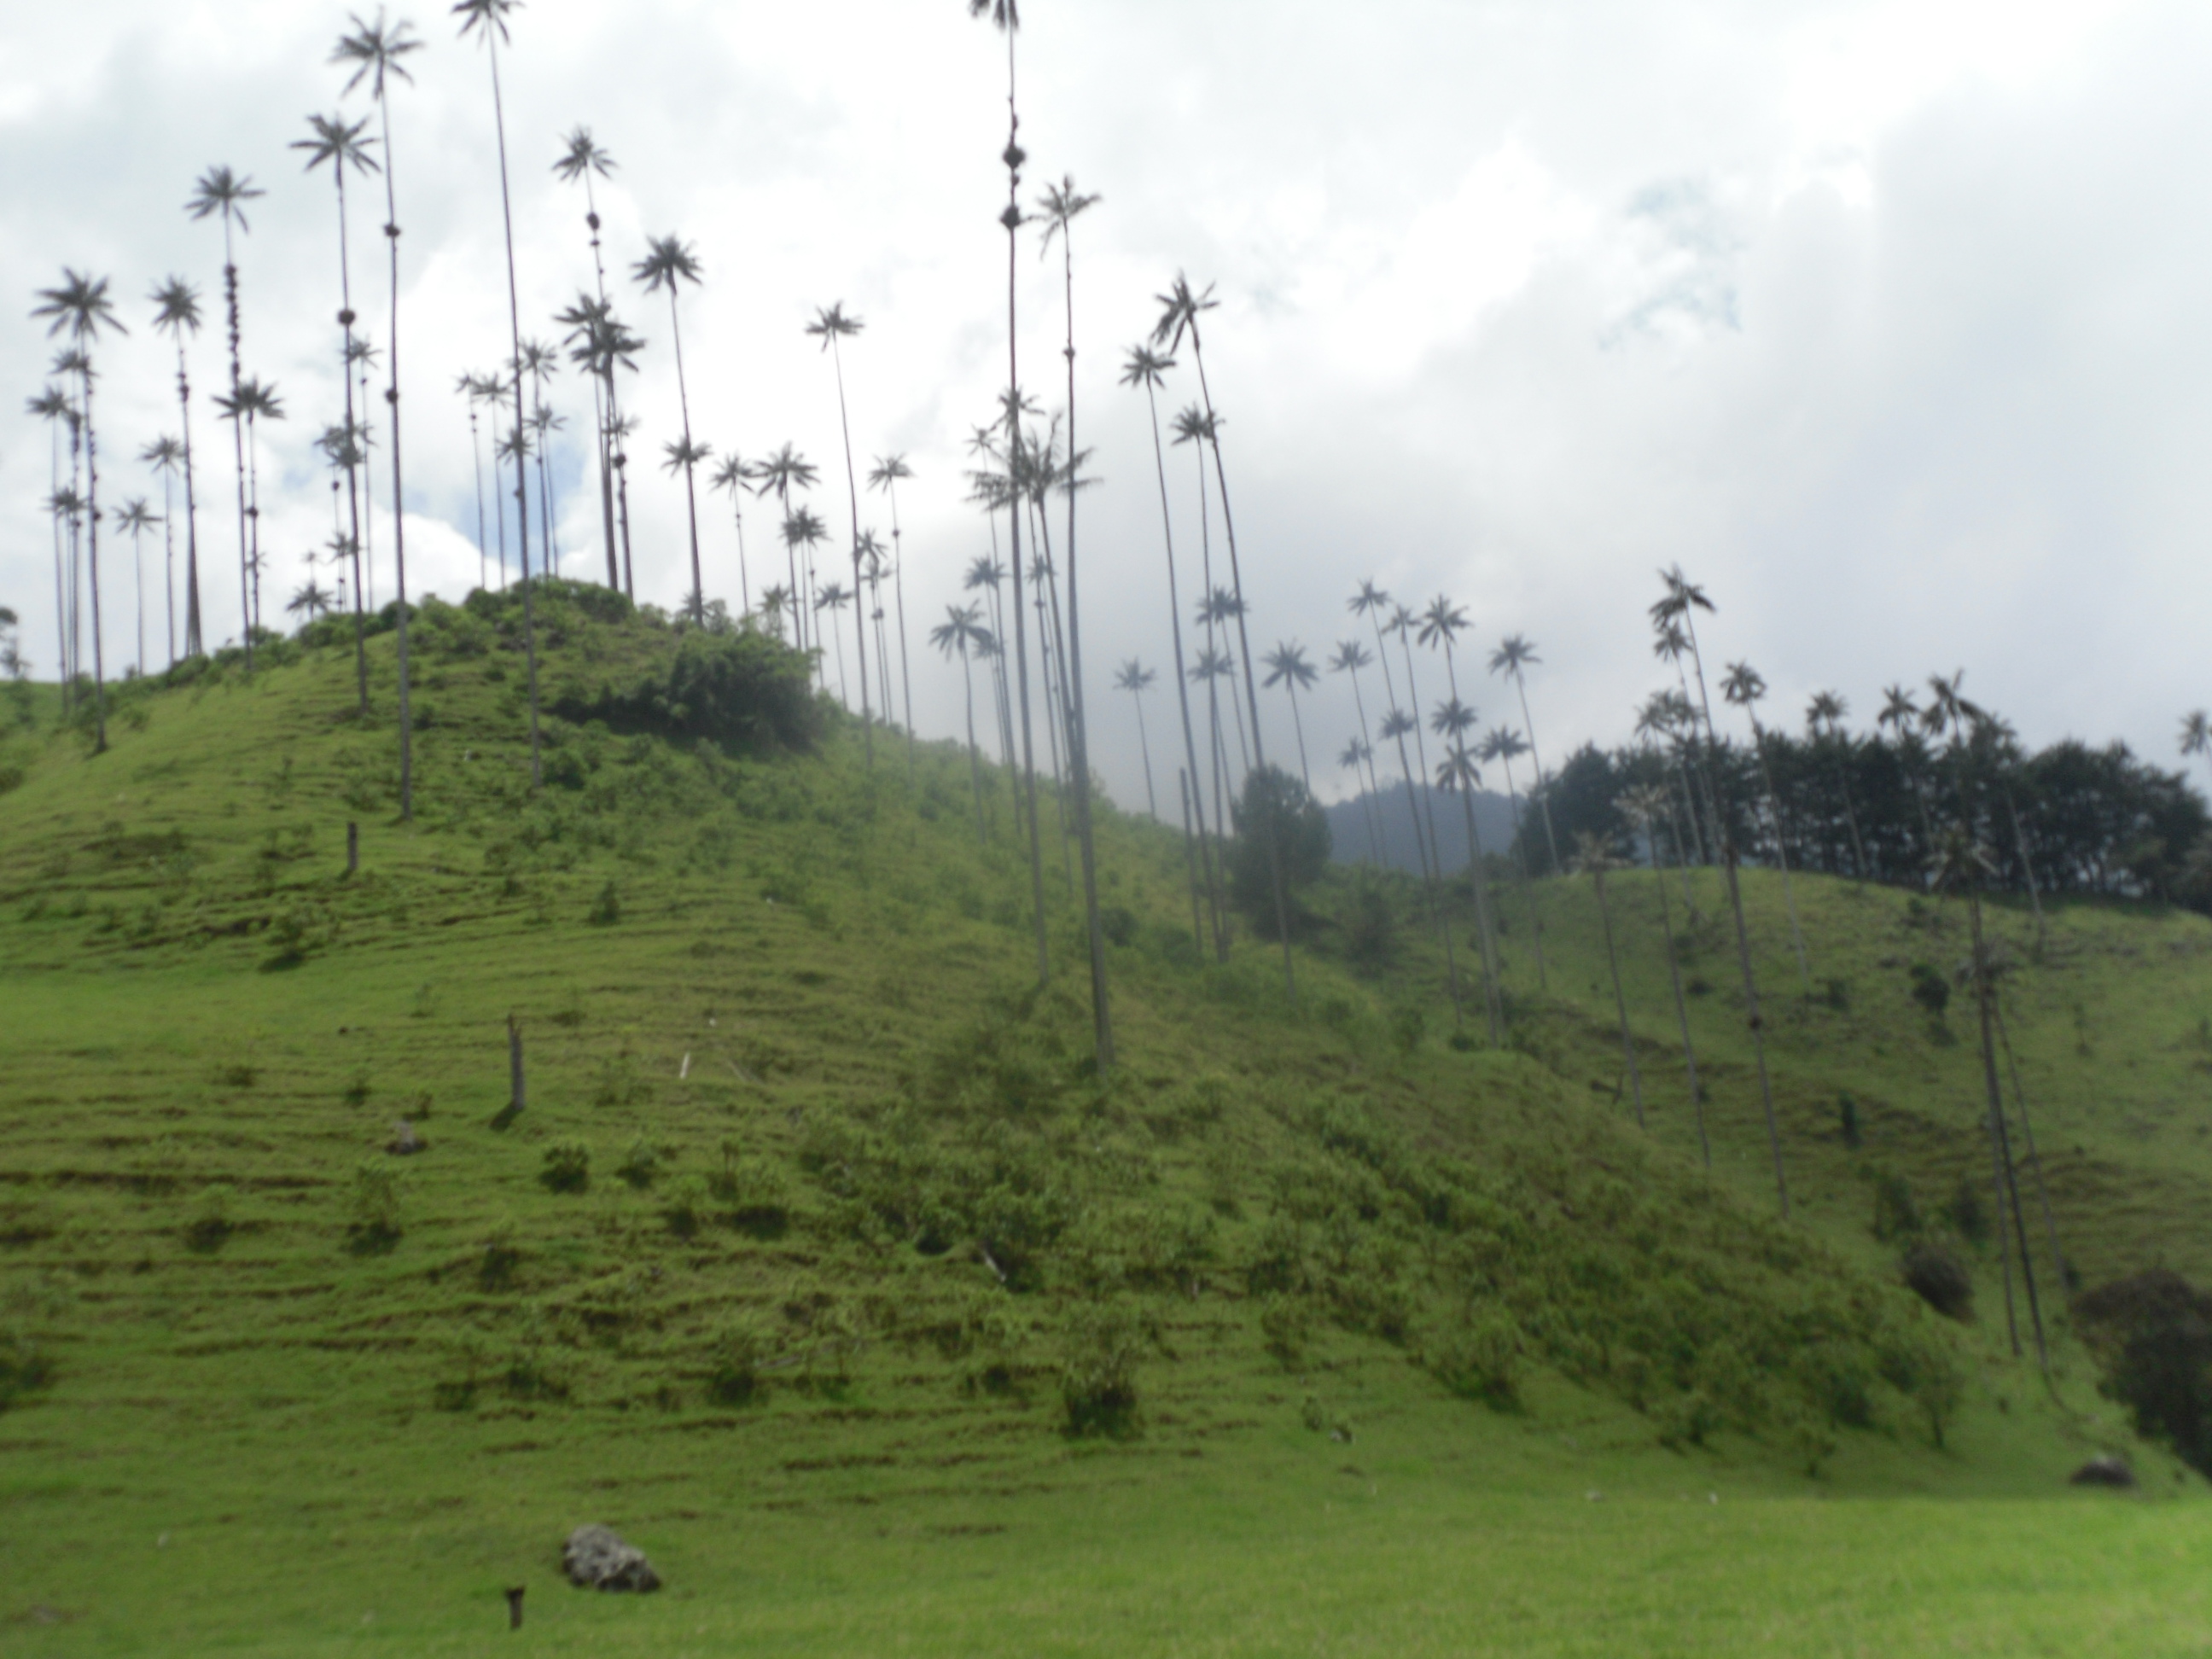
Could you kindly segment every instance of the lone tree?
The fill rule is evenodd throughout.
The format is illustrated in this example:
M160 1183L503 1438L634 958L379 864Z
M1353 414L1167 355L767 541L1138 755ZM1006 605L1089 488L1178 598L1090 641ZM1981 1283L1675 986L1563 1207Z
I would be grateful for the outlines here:
M1294 903L1297 891L1320 879L1326 871L1334 846L1327 815L1300 780L1273 766L1257 766L1246 776L1242 794L1232 809L1236 837L1229 854L1229 896L1263 938L1272 935L1283 915L1294 931L1305 914ZM1284 905L1278 909L1278 872Z

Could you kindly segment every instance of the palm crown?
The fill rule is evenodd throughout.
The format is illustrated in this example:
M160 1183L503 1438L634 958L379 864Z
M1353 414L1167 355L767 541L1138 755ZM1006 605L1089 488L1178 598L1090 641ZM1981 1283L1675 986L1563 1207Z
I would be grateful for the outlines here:
M834 341L859 335L865 329L865 322L856 316L847 316L840 301L826 308L817 307L815 320L805 325L804 331L808 337L821 338L823 350L828 350ZM687 272L695 282L698 279L696 274Z
M465 38L473 33L481 33L488 43L495 32L499 40L505 43L509 38L506 18L520 4L520 0L459 0L451 9L452 14L461 18L460 33Z
M309 152L305 169L311 173L327 163L340 173L349 167L358 173L374 173L381 170L369 152L377 140L362 137L369 123L367 117L356 123L347 123L341 115L310 115L307 118L311 130L311 137L292 142L289 148Z
M680 280L697 283L702 280L702 270L693 248L673 235L648 239L648 255L633 265L633 279L643 284L648 293L665 290L673 295Z
M195 182L193 194L185 205L189 216L196 221L218 216L227 223L234 222L241 230L251 230L243 206L246 201L264 196L265 191L253 185L249 176L238 174L227 165L212 167Z
M562 180L572 183L589 173L608 178L617 166L611 155L595 143L589 129L580 125L568 134L564 141L567 147L560 159L554 163L553 169Z
M1269 672L1262 683L1269 688L1287 683L1302 689L1310 688L1318 682L1318 672L1307 659L1303 647L1296 642L1285 642L1279 645L1262 659Z
M65 268L61 285L38 291L40 303L32 312L33 318L51 319L48 332L50 337L64 331L80 347L91 344L103 328L128 332L115 315L107 278L97 278Z
M343 90L349 95L368 79L372 97L381 100L385 94L387 76L411 82L412 77L403 59L422 47L423 43L413 35L412 26L404 20L388 27L381 7L374 23L365 23L356 13L349 15L354 32L341 38L333 51L331 62L351 66L353 70Z
M155 307L155 326L160 331L175 335L198 332L202 323L198 291L182 277L173 276L152 289L149 297Z

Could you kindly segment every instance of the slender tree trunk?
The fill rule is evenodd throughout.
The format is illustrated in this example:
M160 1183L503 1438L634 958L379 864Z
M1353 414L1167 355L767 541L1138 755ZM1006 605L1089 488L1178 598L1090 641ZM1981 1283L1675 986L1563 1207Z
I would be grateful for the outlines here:
M1771 820L1774 830L1777 859L1781 877L1785 905L1803 991L1809 996L1810 986L1808 959L1794 897L1787 844L1787 829L1765 751L1765 734L1754 714L1751 717L1756 755L1767 799Z
M1978 890L1969 889L1969 904L1982 1065L1988 1109L1987 1126L1992 1164L1993 1188L2010 1346L2015 1358L2021 1353L2012 1282L2012 1245L2007 1230L2009 1156L2000 1091L1995 1063L1988 962L1983 939ZM2048 1367L2031 1263L2027 1259L2024 1231L2021 1231L2021 1268L2033 1318L2039 1360L2047 1373ZM2017 1220L2017 1202L2011 1205L2012 1218Z
M840 415L848 482L848 499L850 507L852 562L859 647L865 758L868 769L872 771L872 724L869 689L864 591L857 501L857 479L853 456L845 387L842 372L842 349L834 333L830 338L839 394Z
M1149 378L1146 383L1155 447L1156 471L1162 508L1174 669L1181 726L1185 747L1186 835L1190 834L1191 797L1198 795L1199 769L1189 703L1188 672L1180 624L1181 610L1172 532L1172 523L1155 391ZM1217 957L1222 962L1227 958L1227 941L1220 924L1218 896L1209 855L1205 865L1206 886L1213 914ZM1202 796L1195 802L1200 849L1206 850Z
M885 482L892 517L895 607L901 644L901 674L909 775L911 780L915 768L916 738L912 707L908 627L903 605L903 564L902 538L896 495L896 479Z
M1409 630L1400 629L1408 680L1410 711L1423 786L1417 808L1425 814L1437 893L1436 910L1443 934L1456 1026L1461 1020L1462 999L1455 968L1455 948L1450 933L1443 893L1445 880L1441 844L1433 812L1433 791L1428 787L1429 772L1413 659L1411 656Z
M1302 717L1298 710L1296 684L1293 680L1285 684L1293 713L1294 724L1301 763L1301 777L1309 794L1311 794L1310 766L1303 732Z
M241 336L239 275L232 251L228 216L225 218L226 264L225 279L234 444L237 491L243 647L246 673L251 677L253 663L250 556L246 496L247 480L243 410L239 408L241 387L240 346Z
M400 230L396 214L396 162L391 138L388 96L380 94L379 104L384 150L388 218L383 228L387 243L391 313L389 320L386 400L390 419L396 594L396 635L400 771L400 816L403 821L411 820L413 800L409 613L404 548L404 507L398 339L398 250ZM537 781L536 679L532 638L531 674L533 782ZM518 430L520 419L520 374L518 349L516 374ZM506 183L502 121L500 131L503 197ZM513 293L511 216L508 233L511 297ZM495 109L499 106L495 55L493 63Z
M1192 831L1192 791L1189 773L1178 767L1177 773L1182 799L1184 844L1193 908L1194 945L1202 960L1205 946L1203 919L1201 915L1200 879Z
M526 668L530 719L532 786L534 791L543 786L538 681L527 529L527 469L522 446L518 442L515 465L520 564L524 600ZM487 30L485 38L489 58L500 159L507 269L510 303L510 334L517 434L526 430L510 191L504 141L503 107L496 62L496 30ZM403 787L404 792L409 738L405 662L405 615L403 559L400 618ZM397 401L394 396L395 520L402 516L398 495ZM695 514L692 544L695 574L697 562ZM396 294L395 290L395 345L392 368L396 389ZM396 240L393 258L396 285Z
M185 653L187 658L204 654L197 537L196 485L190 411L190 392L182 330L178 335L179 404L187 517Z
M1247 606L1241 576L1241 565L1214 411L1203 361L1202 342L1194 314L1190 321L1194 360L1197 367L1208 419L1207 447L1212 451L1231 568L1232 588L1237 601L1237 623L1246 702L1251 714L1254 760L1263 769L1267 765L1259 724L1256 680L1252 667L1246 618ZM1273 817L1264 826L1274 907L1282 942L1286 993L1295 1006L1297 993L1281 853Z
M364 605L360 568L361 524L357 452L361 426L355 401L352 353L354 311L350 298L349 212L343 185L344 161L341 155L333 158L340 233L342 311L342 379L345 390L346 469L349 537L348 552L351 561L358 713L365 718L369 712Z
M1718 749L1693 622L1686 615L1699 687L1698 708L1702 715L1711 765L1711 806L1735 926L1740 967L1745 990L1747 1025L1753 1041L1781 1214L1787 1220L1790 1209L1771 1079L1764 1047L1764 1028L1740 886L1737 848L1721 813L1717 788Z
M2018 1103L2022 1128L2054 1273L2058 1276L2062 1291L2067 1283L2067 1260L2060 1245L2039 1150L2034 1140L2028 1105L2002 1012L2001 1000L1992 995L1992 1008L1999 1041L2003 1049L2014 1099Z
M1656 835L1651 846L1652 866L1662 914L1662 926L1672 994L1678 1016L1688 1083L1704 1165L1709 1171L1711 1166L1711 1146L1703 1109L1704 1098L1698 1079L1695 1057L1671 918L1671 908L1666 890L1665 873L1658 864Z
M1540 991L1548 991L1547 975L1535 886L1530 873L1522 823L1519 813L1517 791L1513 781L1510 757L1502 760L1509 786L1509 801L1515 834L1514 842L1517 866L1529 919L1533 951L1539 972Z
M99 504L96 434L93 392L94 374L90 362L90 343L88 337L84 346L84 364L80 374L84 419L87 489L86 514L88 526L87 540L94 670L95 754L105 752L108 747L105 723L104 665L99 555L100 507Z
M1546 771L1542 763L1526 692L1525 678L1516 665L1512 672L1523 712L1524 726L1528 732L1531 757L1537 775L1539 801L1546 830L1547 847L1554 871L1562 869L1549 807Z
M1602 871L1597 871L1594 876L1613 988L1626 1067L1632 1087L1636 1116L1640 1128L1646 1125L1639 1071L1626 1010L1614 938Z
M173 670L177 661L176 640L173 514L172 471L165 467L163 473L164 499L164 579L166 609L166 636L167 666Z
M966 720L969 754L980 845L988 843L979 753L975 738L973 702L972 665L968 649L963 641L961 651L966 699Z
M1152 767L1149 755L1149 746L1140 696L1133 692L1133 700L1135 703L1140 733L1140 749L1143 756L1147 789L1147 805L1148 817L1158 822L1156 798L1153 784Z
M1489 920L1481 846L1472 805L1472 791L1462 780L1455 786L1462 799L1469 847L1469 878L1477 921L1478 942L1485 981L1486 1002L1491 1044L1495 1048L1502 1041L1502 1016L1498 953Z

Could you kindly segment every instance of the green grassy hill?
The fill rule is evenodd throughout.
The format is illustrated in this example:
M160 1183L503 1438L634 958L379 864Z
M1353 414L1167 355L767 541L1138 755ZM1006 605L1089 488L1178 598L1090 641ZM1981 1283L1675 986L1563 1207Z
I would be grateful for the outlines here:
M416 817L397 821L395 734L355 720L351 648L335 641L123 694L101 757L73 734L16 739L0 816L0 1256L10 1399L0 1419L0 1627L12 1652L474 1653L503 1628L502 1585L529 1584L531 1651L564 1652L1804 1652L2201 1651L2212 1613L2192 1561L2211 1526L2195 1476L2130 1434L2054 1306L2055 1388L2007 1349L1990 1247L1960 1242L1980 1284L1976 1322L1940 1321L1896 1282L1897 1241L1873 1236L1875 1188L1908 1190L1933 1232L1982 1151L1971 1028L1937 1031L1906 994L1909 964L1960 954L1959 916L1891 890L1798 882L1817 994L1801 994L1777 890L1751 884L1796 1220L1778 1221L1713 874L1694 875L1693 1008L1715 1168L1699 1167L1647 874L1614 881L1649 1119L1632 1121L1592 896L1545 884L1546 984L1537 985L1522 896L1507 895L1509 1042L1458 1040L1411 888L1385 881L1382 939L1317 927L1287 1002L1277 952L1246 937L1224 966L1200 959L1176 837L1111 813L1100 826L1121 1066L1091 1075L1078 909L1057 845L1048 887L1056 982L1041 994L1004 779L981 846L964 756L878 732L873 771L842 720L807 753L701 744L672 634L550 594L546 630L547 785L532 791L514 613L428 608L416 630ZM2203 1273L2208 924L2091 907L1999 921L2018 960L2007 1005L2065 1253L2087 1283L2157 1261ZM653 1598L586 1597L557 1583L557 1540L584 1520L607 1521L649 1550L671 1587ZM2124 1449L2146 1480L2133 1498L2068 1492L2065 1473L2102 1449ZM509 1017L522 1032L529 1103L507 1114ZM392 638L370 642L376 708L393 703ZM1309 896L1319 916L1350 915L1358 876Z

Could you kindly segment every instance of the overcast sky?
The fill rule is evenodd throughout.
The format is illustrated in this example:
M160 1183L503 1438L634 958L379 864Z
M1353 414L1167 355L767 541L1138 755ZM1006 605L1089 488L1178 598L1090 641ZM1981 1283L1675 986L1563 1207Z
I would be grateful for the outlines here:
M1108 675L1123 658L1167 659L1159 501L1144 403L1116 374L1177 270L1218 288L1206 340L1257 647L1296 638L1316 657L1354 631L1343 602L1364 577L1409 600L1449 593L1470 612L1474 645L1525 632L1542 650L1529 688L1546 750L1621 739L1658 673L1644 616L1658 567L1680 562L1718 602L1707 648L1765 673L1783 724L1827 686L1870 720L1885 683L1957 669L2031 741L2121 737L2166 765L2179 714L2212 697L2202 662L2212 447L2212 221L2199 200L2212 161L2212 12L2185 3L1426 3L1423 0L1029 0L1019 47L1029 194L1066 173L1103 201L1077 224L1078 412L1102 487L1085 496L1080 546L1096 760L1120 800L1143 802L1135 723ZM803 325L836 300L867 323L844 357L856 448L905 452L918 477L901 496L917 724L956 731L960 678L922 644L989 532L963 501L965 441L1005 379L1004 52L959 0L531 1L501 58L524 332L539 334L592 275L580 194L550 173L563 131L585 122L620 165L599 196L611 258L626 268L653 234L695 242L707 279L682 301L693 426L702 442L751 458L789 440L824 469L811 505L835 527L846 522L835 381ZM172 271L204 289L212 323L192 352L210 640L239 629L233 473L206 397L222 387L220 232L181 211L197 174L226 162L265 187L241 246L246 369L278 386L290 418L264 434L265 610L273 621L332 524L312 438L339 418L336 204L288 145L341 100L330 53L348 13L310 0L81 0L69 8L10 6L0 27L0 286L19 306L0 332L0 588L42 673L55 662L47 428L24 413L53 349L27 313L65 264L112 277L131 335L100 349L103 500L161 492L135 453L176 422L173 359L142 296ZM394 101L410 576L456 600L477 580L475 474L457 374L494 367L507 339L497 155L485 55L437 8L398 4L428 44ZM651 463L679 421L666 308L623 281L623 311L650 343L629 397L639 597L673 606L688 586L683 489ZM556 484L563 569L587 575L599 558L588 389L565 376L553 398L569 422ZM1059 268L1022 255L1024 382L1051 408L1065 404ZM1304 708L1317 789L1345 793L1334 761L1356 720L1340 675ZM108 522L106 589L110 668L137 653L131 559ZM381 337L380 201L355 200L355 303ZM708 592L737 601L739 575L727 497L702 493ZM1197 486L1187 447L1169 456L1180 556L1196 558ZM1491 722L1521 723L1501 684L1463 660L1463 691ZM747 519L754 592L781 567L764 504ZM158 538L148 538L149 660L166 660ZM1150 704L1155 762L1172 798L1166 675ZM1270 753L1296 757L1287 704L1268 705ZM390 597L389 522L379 520L377 598ZM1179 374L1167 411L1197 396Z

